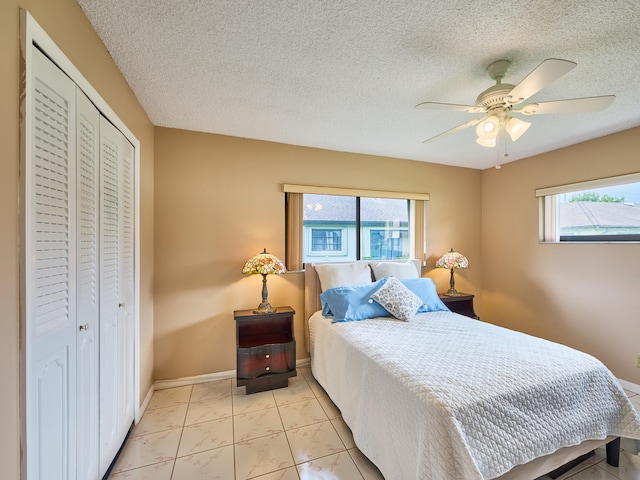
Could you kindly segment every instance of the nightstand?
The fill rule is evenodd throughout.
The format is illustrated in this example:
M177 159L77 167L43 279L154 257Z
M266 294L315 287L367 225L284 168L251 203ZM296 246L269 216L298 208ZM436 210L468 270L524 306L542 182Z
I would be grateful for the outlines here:
M294 316L295 312L290 306L276 308L276 313L255 313L251 310L242 310L234 311L234 317L236 324L237 376L237 386L245 386L247 394L284 387L288 387L288 378L297 375L296 368L296 345L294 331Z
M461 293L457 296L451 296L440 294L439 297L446 306L453 312L461 314L475 319L479 319L474 310L473 301L474 295L465 293Z

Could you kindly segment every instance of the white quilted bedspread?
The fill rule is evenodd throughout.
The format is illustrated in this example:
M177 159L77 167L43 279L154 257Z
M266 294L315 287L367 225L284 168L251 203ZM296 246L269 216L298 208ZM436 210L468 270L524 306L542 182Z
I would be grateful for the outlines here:
M335 402L352 431L358 447L376 463L387 480L458 480L489 479L502 475L513 467L566 446L576 445L587 439L603 439L608 435L640 439L640 420L613 374L598 359L568 347L447 312L424 313L407 323L388 318L333 324L318 312L310 320L312 370L314 375Z

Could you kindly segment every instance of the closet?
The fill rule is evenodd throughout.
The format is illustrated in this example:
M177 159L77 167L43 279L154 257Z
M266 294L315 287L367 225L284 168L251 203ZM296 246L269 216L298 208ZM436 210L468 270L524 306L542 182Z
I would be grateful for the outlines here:
M22 338L24 382L23 389L23 455L27 477L31 480L96 480L103 477L126 437L134 419L134 268L134 148L124 135L108 121L74 82L34 45L30 45L23 129L25 150L23 159L24 191L23 329Z

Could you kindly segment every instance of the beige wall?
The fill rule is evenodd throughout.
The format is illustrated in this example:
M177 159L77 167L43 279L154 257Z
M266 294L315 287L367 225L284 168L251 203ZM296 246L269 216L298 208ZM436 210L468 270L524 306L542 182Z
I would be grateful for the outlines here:
M265 248L284 259L284 196L281 183L307 184L431 193L427 206L427 250L430 257L425 273L434 278L440 291L448 288L448 271L431 270L437 258L452 246L467 255L473 267L458 274L456 286L461 290L479 293L481 280L480 244L481 212L481 171L411 161L344 153L171 129L156 128L155 199L155 373L157 379L172 379L235 369L235 327L232 310L254 308L260 301L261 277L243 276L241 270L245 260ZM296 311L296 334L299 358L307 357L303 326L303 275L295 272L267 278L271 305L291 305Z
M483 232L482 236L483 280L483 320L557 341L594 355L606 364L618 378L640 385L640 369L635 368L635 355L640 353L640 244L538 244L538 202L534 195L535 189L640 171L640 129L637 128L505 165L501 170L489 169L483 172Z
M636 129L482 172L418 162L336 152L162 128L154 128L74 0L3 0L0 4L0 105L2 157L0 161L0 293L0 366L0 425L0 461L6 478L18 478L19 466L19 341L18 251L19 123L19 8L27 9L141 141L141 392L144 396L155 379L170 379L235 369L233 309L253 308L260 300L260 278L241 276L242 262L265 247L284 258L284 198L282 182L431 193L427 208L427 248L429 259L425 274L435 279L439 291L447 289L448 272L431 269L437 257L452 246L469 257L472 268L456 273L457 289L478 294L475 310L486 320L572 345L600 357L619 377L640 385L638 370L634 368L635 353L640 353L636 294L639 276L640 245L540 245L537 241L537 203L533 194L535 188L639 171L640 130ZM296 331L300 359L307 356L303 340L303 274L296 272L269 278L270 301L275 305L289 304L297 310Z
M141 347L142 395L146 394L153 381L153 283L153 140L154 132L153 127L75 0L1 0L0 5L0 142L3 151L0 160L0 253L0 373L0 462L3 478L19 479L19 295L19 266L18 243L20 234L18 225L19 177L19 113L20 49L19 8L29 10L36 20L103 97L141 142Z

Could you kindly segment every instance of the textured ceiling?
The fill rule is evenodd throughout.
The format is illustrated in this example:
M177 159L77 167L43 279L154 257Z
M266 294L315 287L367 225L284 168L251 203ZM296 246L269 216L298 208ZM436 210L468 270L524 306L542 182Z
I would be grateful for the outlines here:
M480 115L476 114L417 109L413 106L424 101L472 104L480 92L494 84L484 69L498 58L513 62L503 82L516 84L548 57L576 61L577 67L529 99L537 101L615 94L617 99L603 112L526 116L533 126L516 142L508 145L509 158L500 155L501 164L640 125L640 2L636 0L517 0L500 2L493 0L439 1L355 0L77 0L155 125L336 150L410 159L482 169L495 165L499 150L476 145L473 127L426 145L422 141Z

